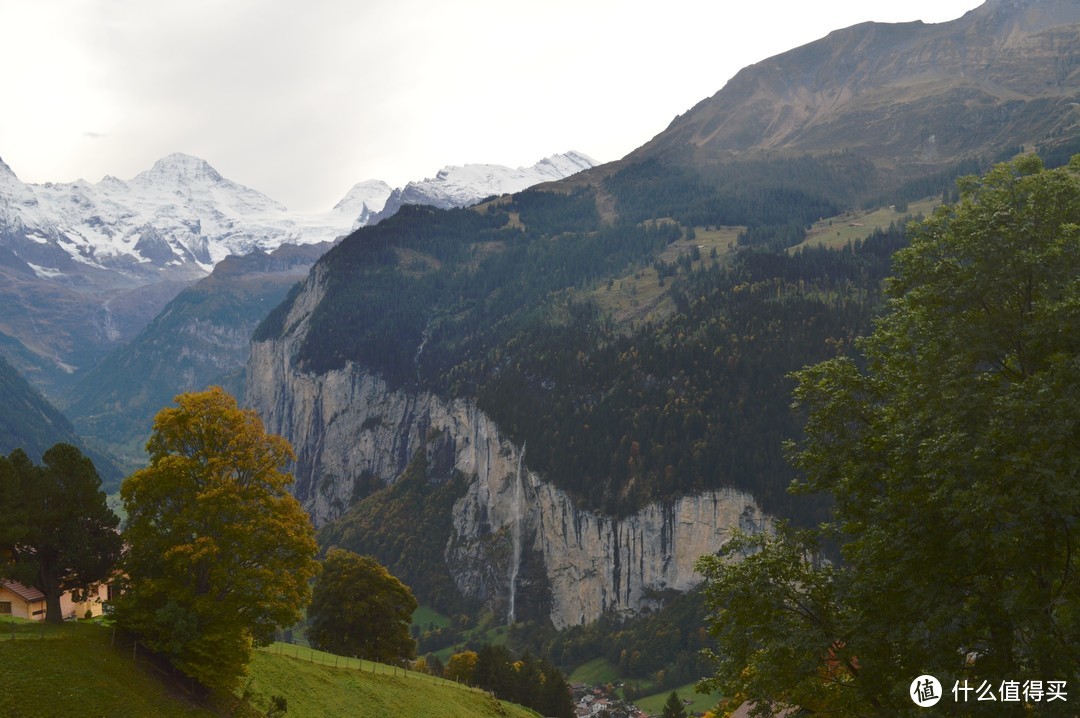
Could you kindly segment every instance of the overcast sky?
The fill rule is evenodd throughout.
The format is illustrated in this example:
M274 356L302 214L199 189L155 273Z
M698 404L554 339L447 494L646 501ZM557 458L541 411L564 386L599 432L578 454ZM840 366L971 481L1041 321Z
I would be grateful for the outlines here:
M226 177L259 190L297 211L328 210L357 181L378 178L396 186L429 176L446 164L491 163L523 167L553 153L575 149L602 161L617 160L664 129L674 117L715 92L740 68L864 20L946 22L981 4L982 0L669 0L641 2L606 0L174 0L4 0L0 5L0 57L5 77L0 94L0 156L25 182L99 180L107 173L127 180L173 151L204 157Z

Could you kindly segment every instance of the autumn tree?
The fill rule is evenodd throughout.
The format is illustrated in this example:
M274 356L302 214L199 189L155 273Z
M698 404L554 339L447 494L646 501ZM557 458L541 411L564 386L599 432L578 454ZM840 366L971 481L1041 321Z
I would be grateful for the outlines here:
M329 652L387 663L397 663L400 659L414 659L416 644L410 634L411 617L418 605L410 589L373 558L333 547L327 553L321 573L315 583L308 615L310 622L308 637L315 647Z
M121 540L117 528L119 520L107 505L100 478L91 461L72 445L59 443L44 452L42 466L36 466L22 450L16 449L9 457L0 457L0 575L39 589L46 597L46 622L63 622L60 606L60 598L66 591L82 592L109 578L120 556Z
M236 401L218 386L204 392L177 395L176 406L159 411L147 447L151 463L126 479L120 492L128 517L125 537L129 545L123 565L128 581L115 609L118 625L139 635L149 648L164 655L180 670L210 688L232 688L248 664L253 646L269 644L277 628L296 623L310 596L309 580L318 572L314 534L309 518L287 490L293 478L280 469L294 454L284 438L266 433L257 414L237 407Z
M916 676L933 674L949 694L953 686L1001 690L1006 683L1064 681L1071 686L1080 678L1080 556L1075 539L1080 501L1080 157L1068 167L1047 171L1036 157L1025 157L960 182L960 200L914 228L911 246L895 255L888 310L869 337L859 343L860 358L837 358L798 373L796 399L809 415L803 440L789 449L805 477L798 488L832 496L834 519L818 533L787 532L750 547L749 569L711 559L703 563L716 616L713 629L722 636L751 636L723 646L726 656L711 686L753 700L766 716L788 704L844 714L899 716L918 712L908 692ZM1076 711L1063 701L962 702L950 695L934 708L943 714L1066 715ZM809 562L824 538L838 543L842 560L831 564ZM753 600L752 615L739 599Z
M473 679L478 661L478 655L475 651L467 650L452 655L448 660L444 670L444 677L448 679L463 683L471 683Z

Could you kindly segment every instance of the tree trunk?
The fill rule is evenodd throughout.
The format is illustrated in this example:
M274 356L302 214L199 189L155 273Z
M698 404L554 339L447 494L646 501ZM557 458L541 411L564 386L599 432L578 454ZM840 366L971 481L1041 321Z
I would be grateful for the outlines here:
M63 623L64 619L62 614L60 605L61 593L58 588L53 588L49 590L44 590L46 602L46 614L45 621L49 623L58 624Z

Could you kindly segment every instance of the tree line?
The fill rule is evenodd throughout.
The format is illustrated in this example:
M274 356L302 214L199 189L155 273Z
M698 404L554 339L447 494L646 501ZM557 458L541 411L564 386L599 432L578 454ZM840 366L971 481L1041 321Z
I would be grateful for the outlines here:
M409 628L416 601L409 589L375 560L333 547L320 562L311 520L288 490L293 478L280 470L293 453L285 439L266 433L257 414L239 408L234 399L217 386L206 391L178 395L176 404L158 412L147 448L150 463L124 480L120 494L126 517L123 526L108 505L93 463L72 445L58 444L47 450L39 467L20 448L0 460L0 576L37 588L46 596L46 622L62 622L60 595L66 591L84 591L107 582L112 588L110 620L177 669L213 692L235 689L256 646L270 644L279 630L295 625L306 608L312 645L348 655L393 663L416 656Z

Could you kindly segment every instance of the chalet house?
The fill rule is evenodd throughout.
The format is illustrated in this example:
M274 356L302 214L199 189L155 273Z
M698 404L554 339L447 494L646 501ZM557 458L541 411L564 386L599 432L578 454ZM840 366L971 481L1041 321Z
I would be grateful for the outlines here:
M14 581L0 580L0 615L9 615L20 618L32 620L43 620L45 616L45 595L36 588L27 587Z
M0 615L9 615L30 620L44 620L46 608L44 594L36 588L29 587L17 582L6 580L0 580ZM109 585L103 584L91 590L86 601L76 601L70 591L61 595L61 614L66 618L83 618L88 611L94 616L100 616L103 612L104 603L109 599Z

